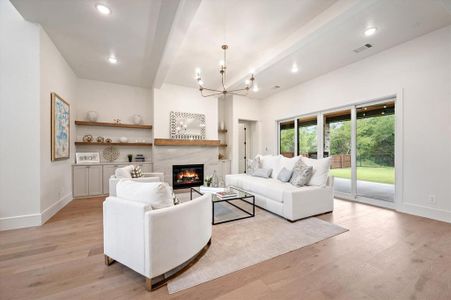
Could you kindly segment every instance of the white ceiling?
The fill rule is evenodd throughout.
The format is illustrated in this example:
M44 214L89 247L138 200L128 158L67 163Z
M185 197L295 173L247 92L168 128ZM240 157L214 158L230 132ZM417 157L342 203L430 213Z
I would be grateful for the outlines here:
M137 86L151 87L175 16L180 0L135 0L131 1L117 0L98 1L94 0L38 0L10 0L25 19L41 24L59 50L78 76L84 78ZM94 6L98 3L103 3L112 9L112 14L107 16L99 14ZM116 65L112 65L107 62L107 57L113 53L120 62Z
M112 16L101 16L95 9L96 0L10 0L26 20L40 23L79 77L123 84L147 87L159 87L164 83L195 87L194 69L200 66L206 86L215 88L219 86L218 62L222 57L221 44L225 41L230 47L227 54L229 85L236 86L242 83L251 67L256 70L259 92L250 94L255 98L264 98L277 92L359 60L444 26L451 24L451 0L212 0L110 0L100 1L112 8ZM375 46L357 55L351 50L369 42ZM379 28L373 37L365 37L363 32L369 25ZM107 62L109 54L116 54L120 64L112 65ZM291 74L290 69L295 61L301 70L296 74ZM280 85L281 89L272 89L276 85Z

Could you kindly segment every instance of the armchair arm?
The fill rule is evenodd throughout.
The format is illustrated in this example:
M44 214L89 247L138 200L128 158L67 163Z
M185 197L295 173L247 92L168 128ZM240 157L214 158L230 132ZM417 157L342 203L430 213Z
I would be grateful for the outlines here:
M185 202L176 206L150 211L145 213L146 259L146 277L151 278L160 275L178 266L187 261L195 255L207 244L211 237L212 231L212 207L211 194L206 194L191 201Z
M160 172L150 172L146 173L143 173L143 176L146 177L158 177L160 182L163 182L164 180L164 173Z
M144 243L144 216L146 211L150 209L147 204L139 202L126 200L115 197L108 197L103 204L104 250L104 254L119 262L144 275L144 266L145 264L144 255L145 248Z

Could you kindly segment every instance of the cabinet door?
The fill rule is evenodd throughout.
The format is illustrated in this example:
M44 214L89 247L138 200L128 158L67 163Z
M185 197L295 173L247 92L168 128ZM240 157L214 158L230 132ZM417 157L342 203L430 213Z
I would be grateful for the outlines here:
M73 168L73 196L74 198L87 196L89 195L88 184L88 167L84 166L76 166L74 167Z
M89 194L90 196L103 194L103 185L102 170L102 166L88 166L88 171L89 183L88 188Z

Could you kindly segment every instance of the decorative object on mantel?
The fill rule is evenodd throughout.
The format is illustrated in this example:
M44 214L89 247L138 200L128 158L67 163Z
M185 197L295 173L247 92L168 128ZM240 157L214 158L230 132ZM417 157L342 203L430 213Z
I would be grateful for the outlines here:
M122 143L128 143L128 138L126 137L120 137L119 141Z
M89 134L88 135L84 135L82 139L84 143L85 142L92 142L93 140L93 136Z
M135 161L138 162L145 162L145 158L143 154L137 154L135 157Z
M99 135L96 139L96 142L101 143L103 143L105 141L104 137L100 136Z
M133 155L132 154L128 154L127 157L129 162L132 162Z
M70 157L70 105L65 101L60 96L55 93L51 93L51 161L67 159Z
M221 153L220 154L219 152L218 157L219 160L223 160L225 157L225 155Z
M105 141L105 143L112 143L112 139L110 138L106 138Z
M134 114L136 115L133 115L133 123L136 125L138 125L142 123L142 116L138 114Z
M106 147L103 151L103 158L108 161L111 162L116 160L119 158L120 152L115 147L109 146L110 147Z
M225 123L226 122L222 121L220 123L220 130L223 131L225 130Z
M118 119L113 119L113 120L116 124L120 124L120 121L122 120Z
M76 164L95 163L100 163L100 153L98 152L77 152L76 155Z
M196 68L196 78L199 88L200 92L203 97L217 96L224 95L237 95L246 96L251 88L255 92L259 90L255 82L254 70L250 70L250 75L249 79L245 80L245 86L242 88L230 89L230 87L226 88L225 86L227 66L226 65L226 50L228 49L228 45L224 44L221 47L224 52L223 55L223 59L220 63L220 67L219 74L220 72L222 86L221 90L216 89L206 88L203 81L201 77L201 70ZM210 94L204 94L204 91L208 92Z
M87 120L91 122L96 122L98 118L98 113L95 111L88 111L87 114Z
M183 139L204 140L206 137L206 128L205 115L203 114L187 113L170 111L170 137L173 139Z

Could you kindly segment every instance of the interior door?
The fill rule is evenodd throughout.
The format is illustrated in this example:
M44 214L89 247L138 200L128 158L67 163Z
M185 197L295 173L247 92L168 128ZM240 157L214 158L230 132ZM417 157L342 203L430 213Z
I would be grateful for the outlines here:
M247 133L247 127L245 123L239 123L239 173L244 173L246 172L247 154L248 149L247 148L247 138L248 140Z

